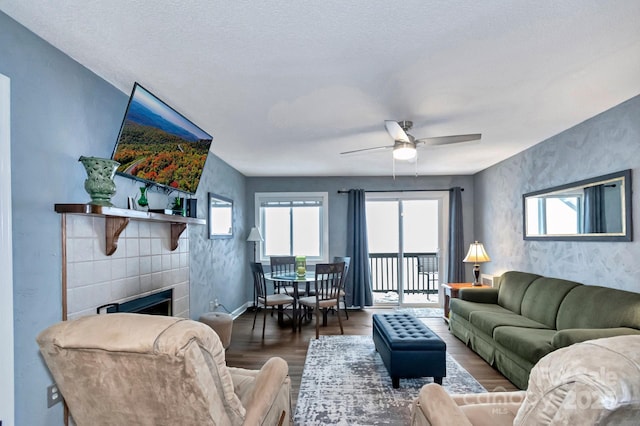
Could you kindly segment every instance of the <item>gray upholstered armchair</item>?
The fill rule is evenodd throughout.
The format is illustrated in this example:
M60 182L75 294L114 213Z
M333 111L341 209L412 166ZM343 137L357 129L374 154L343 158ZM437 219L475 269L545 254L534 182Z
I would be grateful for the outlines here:
M37 338L41 352L69 408L71 414L77 425L114 425L137 424L160 425L270 425L291 423L290 381L287 362L280 358L270 358L259 371L227 367L225 361L225 351L218 337L211 328L201 323L180 318L132 314L111 314L85 317L56 324L41 333Z
M637 425L640 419L640 336L633 335L598 339L575 344L552 352L541 359L531 371L527 391L458 395L449 396L440 385L430 384L423 387L412 408L412 425L492 425Z

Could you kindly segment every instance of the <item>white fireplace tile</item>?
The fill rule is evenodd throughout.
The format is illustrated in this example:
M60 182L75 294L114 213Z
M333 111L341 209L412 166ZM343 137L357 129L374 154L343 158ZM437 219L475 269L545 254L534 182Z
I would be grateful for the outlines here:
M134 277L130 277L125 279L125 287L126 297L130 298L137 295L141 295L141 287L140 280L138 274Z
M107 257L106 252L106 243L105 222L104 218L95 218L94 223L94 232L96 236L94 240L94 257ZM116 254L109 256L109 258L121 256L116 249Z
M68 301L68 312L74 312L94 308L108 302L111 298L111 286L109 282L106 282L93 285L69 289L67 293Z
M72 268L68 268L68 287L75 288L90 285L96 282L95 278L94 269L94 262L76 262L71 264Z
M110 297L110 301L114 302L123 299L127 297L127 279L119 279L111 281Z
M136 240L139 236L139 226L140 222L139 221L131 220L127 226L125 230L125 238L136 238Z
M138 238L125 238L124 242L125 242L126 255L129 259L131 257L135 257L139 256L139 243Z
M162 257L162 269L166 271L166 270L170 270L172 268L171 255L169 254L163 254Z
M93 274L96 282L109 281L111 278L111 269L112 265L110 260L98 260L93 262Z
M100 239L95 239L93 243L93 255L94 261L101 260L108 260L112 259L112 256L107 256L105 247L106 243L104 239L104 238Z
M181 282L190 280L189 279L189 268L187 267L183 267L185 268L181 268L176 272L178 272L177 277L177 281Z
M158 273L163 270L162 269L162 256L160 255L153 255L155 256L151 256L151 272L154 273Z
M94 227L93 222L93 218L80 215L67 215L67 228L68 236L72 238L95 237Z
M122 279L126 277L126 260L127 259L124 258L120 259L113 259L112 262L112 271L111 275L113 280L115 280Z
M150 227L148 222L140 222L138 228L138 232L139 238L150 238L151 234L150 231Z
M161 272L155 272L151 274L151 285L152 289L158 289L164 287L162 280L163 278L163 273Z
M113 254L107 257L114 259L122 259L126 258L126 251L125 242L123 242L127 239L119 238L117 248ZM106 242L103 238L100 242L101 248L103 252L106 256L106 251L105 246Z
M66 253L69 257L69 261L75 262L78 261L92 261L94 257L94 250L93 246L95 239L93 238L74 238L70 240L72 248L71 253Z
M152 281L152 275L150 274L144 274L140 275L140 287L141 293L145 293L150 292L153 290Z
M172 287L178 300L173 314L189 317L189 244L188 233L184 232L179 240L179 248L174 251L170 251L170 226L164 223L154 223L132 220L120 237L118 247L113 256L106 256L105 247L105 218L97 218L69 215L67 223L67 263L68 317L73 318L94 313L97 306L113 302L120 302L142 295L152 293Z
M154 255L158 255L162 254L163 249L162 248L162 240L159 238L151 238L151 254Z
M139 259L139 271L141 275L148 274L150 274L152 271L151 261L152 257L150 256L141 256Z
M182 298L188 296L189 292L189 290L188 283L179 283L173 286L173 295L174 299L177 298Z
M139 240L138 238L139 248L139 255L142 256L147 256L151 255L151 240L147 238L140 238Z
M176 299L174 295L173 306L174 316L187 317L188 315L189 303L189 299L186 297Z
M171 269L179 269L180 267L180 253L176 252L172 252L170 255L171 259Z
M150 230L150 234L152 238L159 238L162 240L168 241L170 237L171 227L164 223L154 222L149 223Z
M124 260L126 260L126 276L129 277L138 276L140 273L140 265L139 258L137 257L128 257Z
M172 269L169 271L167 271L168 278L167 285L172 285L178 282L179 282L179 269Z
M165 270L161 272L162 276L162 280L161 278L162 287L164 287L169 286L173 284L173 275L171 270Z

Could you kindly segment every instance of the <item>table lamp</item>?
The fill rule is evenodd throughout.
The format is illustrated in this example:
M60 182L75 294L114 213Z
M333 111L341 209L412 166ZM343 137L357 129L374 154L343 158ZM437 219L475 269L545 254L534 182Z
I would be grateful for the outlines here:
M246 241L255 243L254 244L254 262L256 262L256 250L257 242L259 242L264 241L261 235L260 230L256 227L252 227Z
M474 263L474 267L473 271L475 279L474 278L473 286L479 286L482 284L479 282L480 270L480 263L488 262L491 260L484 248L482 243L476 241L471 244L468 252L466 256L463 260L463 262L470 263Z

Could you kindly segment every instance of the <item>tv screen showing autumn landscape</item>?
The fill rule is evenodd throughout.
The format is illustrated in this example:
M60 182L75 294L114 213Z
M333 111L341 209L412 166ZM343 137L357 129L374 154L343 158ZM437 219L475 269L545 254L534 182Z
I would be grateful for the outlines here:
M125 176L192 194L196 192L212 140L211 136L136 83L132 92L112 158L120 163L117 174Z

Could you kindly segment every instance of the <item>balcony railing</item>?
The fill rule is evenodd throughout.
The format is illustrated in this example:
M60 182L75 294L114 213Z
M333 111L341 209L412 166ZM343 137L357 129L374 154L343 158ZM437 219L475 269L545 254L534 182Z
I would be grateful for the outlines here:
M423 294L434 294L438 292L438 260L437 253L404 253L403 258L405 274L404 279L404 293ZM398 253L370 253L369 258L373 292L398 292L398 266L399 258Z

